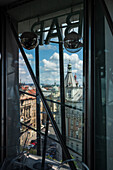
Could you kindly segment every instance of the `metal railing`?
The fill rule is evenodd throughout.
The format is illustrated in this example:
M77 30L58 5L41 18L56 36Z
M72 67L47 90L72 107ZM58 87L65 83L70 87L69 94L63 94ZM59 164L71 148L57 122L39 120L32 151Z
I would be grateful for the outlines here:
M81 156L82 157L81 153L78 152L66 145L67 148L76 154L78 155L76 156ZM33 131L37 132L37 130L29 126L24 123L20 122L21 124L22 125L28 128L29 129L33 130ZM60 144L61 143L57 140L49 136L47 136L47 138L53 140L55 142ZM38 131L39 134L43 136L46 134L43 133Z
M62 106L74 109L81 111L83 111L83 109L78 108L74 106L71 106L67 104L63 104L59 102L49 99L47 99L45 98L46 101L58 104L58 105L62 105ZM20 93L29 95L35 97L36 97L36 95L28 93L29 92L25 92L21 90L19 90ZM76 102L77 104L82 102Z

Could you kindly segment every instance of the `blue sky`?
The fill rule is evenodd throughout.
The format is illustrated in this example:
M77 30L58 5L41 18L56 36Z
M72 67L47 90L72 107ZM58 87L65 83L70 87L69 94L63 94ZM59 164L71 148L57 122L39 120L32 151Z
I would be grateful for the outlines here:
M52 84L57 83L58 85L60 81L59 70L59 51L58 44L50 44L48 45L44 45L39 47L40 65L40 82L44 84ZM82 85L83 69L83 49L82 49L77 53L69 53L64 47L64 76L66 76L67 70L67 66L69 62L69 60L72 65L72 73L77 75L77 79L80 85ZM24 63L24 62L20 52L19 55L19 76L22 83L32 83L31 77L30 76ZM27 56L34 72L35 72L35 50L25 50Z

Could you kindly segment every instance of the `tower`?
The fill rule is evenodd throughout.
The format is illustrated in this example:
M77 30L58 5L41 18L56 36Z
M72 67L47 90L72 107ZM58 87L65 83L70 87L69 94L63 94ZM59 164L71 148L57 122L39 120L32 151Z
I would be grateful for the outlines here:
M75 91L76 85L76 84L75 80L72 74L72 66L70 62L69 63L67 67L67 74L65 78L65 89L66 99L68 100L69 98L69 100L73 99Z

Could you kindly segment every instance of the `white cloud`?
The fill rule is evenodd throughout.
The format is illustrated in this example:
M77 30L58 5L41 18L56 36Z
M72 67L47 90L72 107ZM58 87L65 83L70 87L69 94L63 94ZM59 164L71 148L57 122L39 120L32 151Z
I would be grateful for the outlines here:
M42 61L44 65L44 70L47 71L54 71L58 70L58 65L54 62L44 59Z
M19 54L19 79L21 79L21 82L24 83L31 83L32 81L31 76L29 74L27 67L21 54L20 52ZM34 61L30 59L33 59L33 55L32 54L28 54L26 53L27 56L29 60L30 64L33 64Z
M41 83L42 81L44 84L44 82L52 84L56 81L56 83L59 83L60 78L59 71L59 55L56 51L47 61L47 59L43 59L42 61L43 65L43 67L41 67L41 77L44 77L41 79ZM78 58L80 57L76 54L72 54L70 55L66 53L64 53L64 72L65 76L64 74L65 77L67 73L67 66L69 62L69 60L72 65L72 69L73 77L76 72L77 75L77 79L82 86L82 81L83 65L83 61Z
M28 59L33 59L34 58L32 54L25 53ZM20 51L19 54L19 59L22 60L23 60L23 57Z
M44 45L39 47L40 50L53 50L53 51L57 50L56 46L52 45L48 44L50 45Z
M77 54L74 54L70 55L66 53L64 53L64 61L69 62L70 61L72 63L78 63L80 60Z
M41 83L54 84L55 81L58 85L60 82L60 76L59 71L60 73L59 66L59 54L60 53L54 52L52 56L48 59L47 58L40 61L40 75ZM72 71L73 77L76 72L77 77L77 81L78 81L80 85L82 85L83 71L83 61L78 58L80 57L76 54L72 54L70 55L66 53L64 53L64 77L66 76L67 72L67 66L69 62L69 60L72 65ZM21 82L29 83L33 81L32 80L30 76L26 66L22 57L21 52L19 55L19 69ZM32 54L30 55L29 53L28 57L31 58L32 58ZM32 63L33 66L33 60L30 60L30 64Z
M29 59L33 59L33 55L32 54L28 54L26 53L27 58Z
M26 71L24 70L19 73L21 74L26 74Z
M59 59L59 55L56 51L50 58L51 61L52 59L55 63L56 60L57 63Z

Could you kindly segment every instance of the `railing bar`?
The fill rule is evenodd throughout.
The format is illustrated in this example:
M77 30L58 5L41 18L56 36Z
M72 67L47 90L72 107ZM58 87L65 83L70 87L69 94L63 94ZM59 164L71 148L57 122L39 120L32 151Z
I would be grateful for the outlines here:
M62 135L65 143L66 145L66 121L63 121L66 119L65 106L65 94L64 85L65 87L64 82L64 61L63 57L64 59L63 54L63 44L61 41L59 44L59 60L60 74L60 96L61 102L62 104L60 108L61 114L61 129ZM65 159L65 156L63 152L62 153L62 161L66 160Z
M21 125L25 126L29 129L33 130L33 131L37 132L38 131L37 130L21 122L20 121ZM80 156L82 156L80 153L74 150L68 146L66 145L68 149L72 151L76 154ZM54 141L55 141L55 142L60 144L61 143L57 140L49 136L46 137ZM44 136L45 134L41 132L38 132L40 135Z
M42 160L41 169L44 170L45 161L46 153L46 149L47 145L46 147L47 143L47 139L49 126L49 118L47 114L46 127L45 133L44 137L45 135L44 140L44 144L43 151Z
M18 91L21 93L26 94L30 96L36 97L36 95L28 93L29 92L25 92L21 90Z
M61 103L50 99L46 99L47 101L54 102L58 104L62 104ZM73 107L71 106L64 104L66 106ZM75 102L78 103L82 103L80 102Z
M36 90L36 115L37 127L37 131L41 132L40 131L41 127L40 116L40 99L37 89ZM38 82L39 86L40 84L40 79L39 64L39 45L37 45L37 47L35 49L35 67L36 75ZM41 142L40 144L41 141L40 136L41 135L37 133L37 155L40 156L41 156Z
M46 101L54 103L65 106L66 107L67 107L81 111L83 111L83 109L75 108L77 107L70 106L66 104L63 104L59 102L48 99L45 99ZM35 97L37 96L23 91L21 90L18 91L24 94L30 95ZM81 102L77 102L75 103L79 103Z
M70 106L66 104L63 104L59 102L48 99L45 100L51 102L52 102L60 105L74 109L81 110L79 111L83 111L83 109L75 108L77 107ZM79 103L78 101L77 103Z

